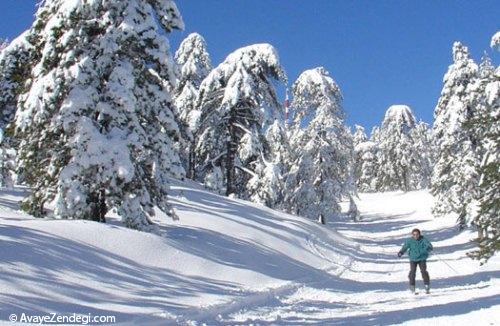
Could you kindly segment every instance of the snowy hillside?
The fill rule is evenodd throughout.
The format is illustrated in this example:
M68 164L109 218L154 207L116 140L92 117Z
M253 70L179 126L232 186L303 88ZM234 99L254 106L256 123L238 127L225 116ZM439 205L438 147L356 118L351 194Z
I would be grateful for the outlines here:
M19 212L17 202L27 194L21 189L1 192L0 200L0 320L6 321L11 313L43 313L115 315L118 323L128 324L183 325L204 322L209 325L262 324L285 325L319 324L324 325L381 325L402 323L417 324L423 319L434 318L430 324L459 324L492 325L500 312L500 259L494 257L483 268L464 256L473 247L468 242L472 235L466 232L457 235L454 219L432 219L430 213L430 196L424 191L405 193L364 194L358 204L363 218L362 222L336 221L325 227L305 219L277 212L255 204L219 196L206 191L196 184L176 182L170 200L181 219L177 223L159 212L155 217L166 237L124 228L114 218L107 224L86 221L50 220L34 219ZM428 267L431 277L432 295L410 295L407 289L408 258L398 259L396 255L400 245L414 227L419 227L434 244L436 254L430 257ZM417 287L422 285L417 273Z

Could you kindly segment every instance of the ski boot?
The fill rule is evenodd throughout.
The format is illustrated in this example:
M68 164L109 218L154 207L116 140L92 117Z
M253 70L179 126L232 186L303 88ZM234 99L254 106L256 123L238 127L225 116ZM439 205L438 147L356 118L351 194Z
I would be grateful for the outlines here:
M431 285L427 284L425 286L425 292L426 294L430 294L430 286Z
M410 285L410 291L412 294L416 294L415 289L415 285Z

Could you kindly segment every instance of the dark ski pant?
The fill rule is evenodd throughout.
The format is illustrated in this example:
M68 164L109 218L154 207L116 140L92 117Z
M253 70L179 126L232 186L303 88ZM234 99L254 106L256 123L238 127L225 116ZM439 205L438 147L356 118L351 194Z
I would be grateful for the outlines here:
M415 282L417 265L419 266L422 276L425 285L429 285L430 283L429 273L427 271L426 261L424 259L423 261L419 261L415 262L414 261L410 261L410 266L409 281L411 286L415 286Z

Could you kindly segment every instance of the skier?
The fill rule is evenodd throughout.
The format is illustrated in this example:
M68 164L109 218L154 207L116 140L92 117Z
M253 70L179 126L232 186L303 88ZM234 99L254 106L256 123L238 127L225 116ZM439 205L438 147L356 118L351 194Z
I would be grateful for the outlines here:
M415 294L415 281L417 265L419 266L424 282L426 294L430 294L430 281L429 274L427 271L426 261L428 257L429 253L433 248L431 243L422 235L419 229L412 229L412 237L405 240L405 242L401 249L398 253L398 257L400 257L409 249L410 266L409 279L410 287L410 291Z

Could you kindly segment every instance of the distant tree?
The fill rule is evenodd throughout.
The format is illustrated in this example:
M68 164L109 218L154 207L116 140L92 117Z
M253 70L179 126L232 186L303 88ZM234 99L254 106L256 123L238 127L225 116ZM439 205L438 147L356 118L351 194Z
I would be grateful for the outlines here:
M353 135L353 142L354 146L367 141L368 139L368 138L365 132L365 128L359 125L355 125L355 131Z
M492 36L490 44L491 48L496 49L498 51L500 51L500 31L498 31Z
M405 105L393 105L387 111L379 132L376 155L377 161L377 169L375 185L375 190L380 191L402 190L407 191L417 189L421 186L422 174L428 174L429 166L423 167L422 153L417 151L417 147L424 141L416 131L417 125L416 120L410 108Z
M2 51L8 46L9 42L7 39L0 38L0 52Z
M295 214L314 219L320 218L325 221L339 213L340 209L338 204L342 197L350 195L353 190L352 170L353 154L353 148L352 137L344 122L345 114L342 105L342 97L339 87L324 68L321 67L304 71L293 84L293 99L292 106L295 110L294 125L295 134L292 138L292 148L296 149L295 158L287 178L287 194L285 198L285 203L287 210Z
M413 168L412 176L410 182L412 189L422 189L430 187L432 172L436 154L433 145L432 130L427 123L421 121L414 126L416 127L412 129L411 135L414 142L413 146L413 150L417 157L416 164Z
M174 94L174 102L176 110L176 115L180 124L180 129L183 137L179 149L183 163L186 169L189 178L194 178L194 144L195 142L193 132L197 127L201 112L196 108L196 104L198 97L198 90L203 80L209 73L212 69L212 66L204 38L198 33L191 33L183 40L175 54L175 60L177 67L178 82Z
M360 143L356 145L354 149L355 165L355 175L356 187L358 191L365 192L369 192L376 191L377 173L378 173L377 156L378 146L375 142L371 141L366 141Z

